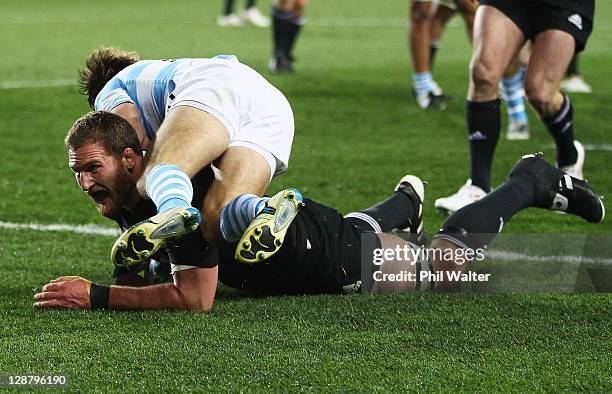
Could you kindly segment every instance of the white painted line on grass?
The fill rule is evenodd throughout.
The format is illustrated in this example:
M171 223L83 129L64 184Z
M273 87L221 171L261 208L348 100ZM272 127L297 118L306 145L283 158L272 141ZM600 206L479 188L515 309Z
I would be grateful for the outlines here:
M355 17L333 18L310 18L306 17L306 25L310 26L327 27L350 27L381 28L404 28L410 25L407 18L381 18ZM445 26L452 28L464 28L465 24L462 18L454 18ZM599 25L594 28L594 31L603 31L607 32L612 31L612 27L607 25Z
M317 17L307 18L307 24L311 26L333 27L406 27L409 23L407 18L380 17L381 18L363 17ZM62 17L53 17L24 15L22 16L6 16L0 21L0 25L24 25L47 24L60 24L64 25L73 24L84 24L91 23L82 18L78 19ZM216 25L216 22L211 20L182 21L183 24L212 25ZM454 18L448 23L447 27L465 27L462 18ZM598 24L593 31L603 31L607 32L612 31L612 27L605 24ZM166 20L152 20L153 23L166 23ZM96 21L99 23L107 23L109 24L117 22L109 21ZM401 8L398 12L405 13L407 8Z
M601 151L612 152L612 145L610 144L583 144L584 147L586 151ZM548 144L550 145L546 145L543 149L556 149L556 146L553 144Z
M31 88L37 88L56 87L71 86L76 85L76 79L57 79L55 80L24 80L4 81L0 81L0 90L16 89Z
M576 264L587 263L602 265L612 265L612 259L608 258L587 257L567 255L557 256L539 256L509 251L497 250L491 250L486 252L486 256L491 258L510 262L525 261L541 263L552 263L556 262ZM119 229L104 227L92 224L80 225L56 224L18 223L0 221L0 228L11 229L23 229L47 232L70 232L80 234L110 236L117 236L121 234Z
M71 232L79 234L110 236L117 236L121 234L120 229L99 226L94 224L79 225L57 224L18 223L15 223L0 221L0 228L11 229L18 229L16 230L24 229L47 232Z
M306 23L308 26L327 27L352 27L375 28L403 28L408 26L408 21L404 18L359 18L317 18L307 19ZM448 26L454 26L452 21Z
M512 262L520 261L524 261L542 263L564 263L577 264L586 263L602 265L612 265L612 259L608 258L587 257L583 256L564 255L556 256L552 255L548 256L540 256L500 250L490 250L485 253L485 256L493 259Z

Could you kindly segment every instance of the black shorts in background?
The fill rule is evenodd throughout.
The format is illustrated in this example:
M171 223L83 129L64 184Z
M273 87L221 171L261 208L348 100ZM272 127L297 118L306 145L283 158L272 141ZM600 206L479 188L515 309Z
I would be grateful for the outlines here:
M481 5L487 5L497 8L516 24L527 39L533 39L539 34L547 30L559 30L569 33L574 37L576 44L575 53L583 50L592 31L594 14L594 0L508 0L480 0Z

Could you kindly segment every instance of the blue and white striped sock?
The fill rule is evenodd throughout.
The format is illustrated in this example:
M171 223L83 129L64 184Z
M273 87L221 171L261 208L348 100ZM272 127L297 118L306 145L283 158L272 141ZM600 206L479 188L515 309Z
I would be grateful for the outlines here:
M506 109L510 120L516 122L527 123L528 119L525 104L525 92L523 87L526 69L526 66L521 66L518 72L514 75L508 78L504 78L500 84L501 95L506 105Z
M422 73L414 73L412 76L414 92L418 95L423 93L427 93L433 91L433 85L432 81L433 81L431 72L424 72Z
M257 214L265 207L265 203L269 200L269 197L261 197L251 194L242 194L231 200L223 209L220 216L220 228L223 238L227 241L231 242L239 240Z
M146 181L146 190L147 194L155 204L160 213L176 207L189 207L193 198L193 188L190 179L186 173L178 167L170 164L159 164L152 169L149 174Z

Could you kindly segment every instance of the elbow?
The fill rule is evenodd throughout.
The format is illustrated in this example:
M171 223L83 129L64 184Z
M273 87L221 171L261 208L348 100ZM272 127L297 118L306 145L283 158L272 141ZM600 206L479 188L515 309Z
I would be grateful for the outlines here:
M209 312L213 309L214 298L206 299L198 297L189 297L182 293L180 295L180 309L185 311L194 312Z
M213 306L213 302L211 301L212 302L202 303L185 303L183 308L182 309L186 311L193 312L205 312L207 313L212 311Z
M181 309L189 311L201 311L208 312L212 310L216 290L217 280L217 267L209 269L192 269L179 271L174 274L174 287L179 300Z

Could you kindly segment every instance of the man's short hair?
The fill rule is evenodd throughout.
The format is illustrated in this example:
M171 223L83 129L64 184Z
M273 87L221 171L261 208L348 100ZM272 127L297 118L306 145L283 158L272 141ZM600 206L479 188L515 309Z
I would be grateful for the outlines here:
M100 142L105 148L107 152L117 157L121 156L126 148L132 148L138 155L142 155L142 148L135 129L123 118L110 112L102 111L92 111L78 119L67 133L65 140L65 145L67 149L76 150L87 142L94 143Z
M85 67L79 71L79 89L80 93L87 96L89 105L93 110L96 97L110 79L126 67L141 60L139 56L136 52L128 52L112 47L100 47L91 53L86 59Z

